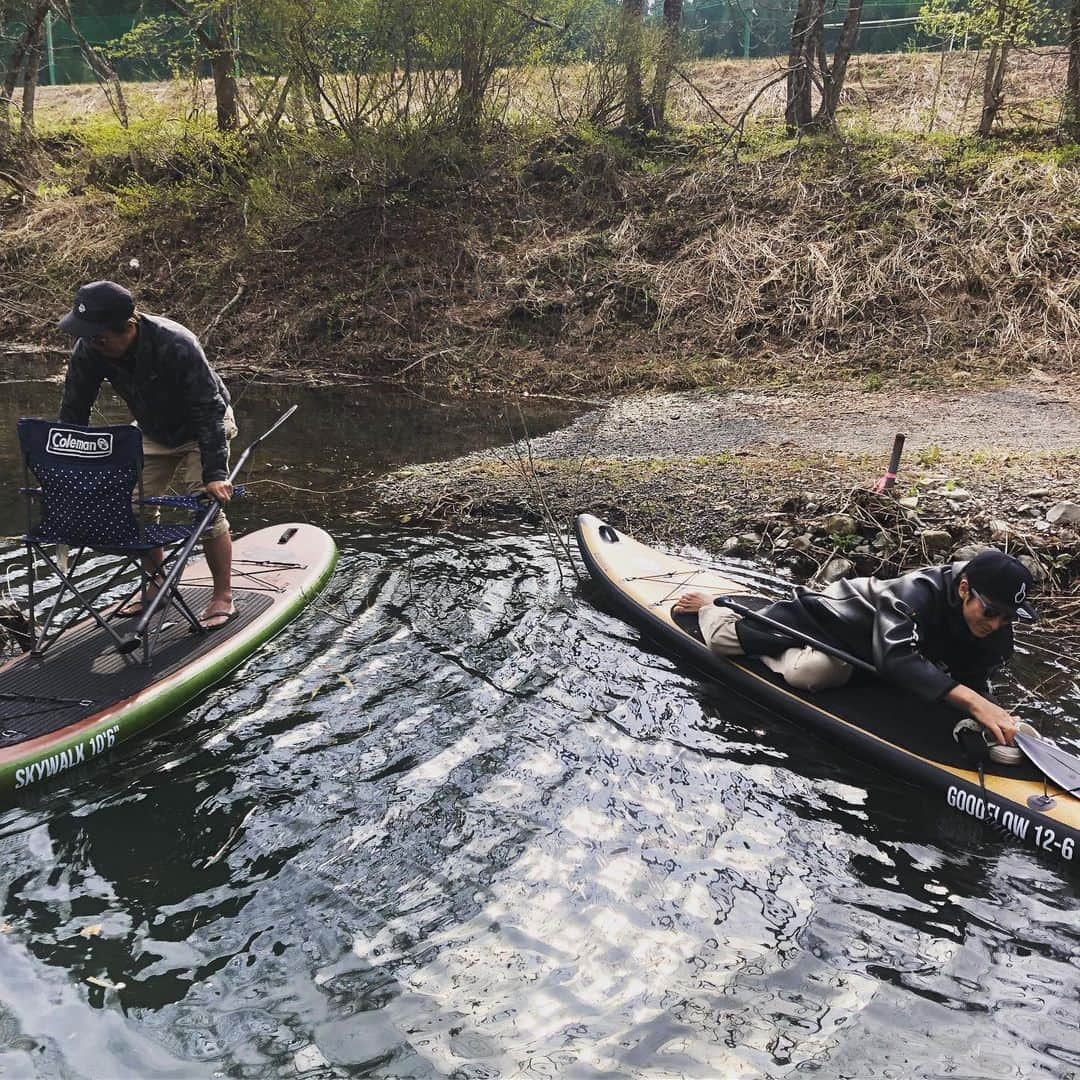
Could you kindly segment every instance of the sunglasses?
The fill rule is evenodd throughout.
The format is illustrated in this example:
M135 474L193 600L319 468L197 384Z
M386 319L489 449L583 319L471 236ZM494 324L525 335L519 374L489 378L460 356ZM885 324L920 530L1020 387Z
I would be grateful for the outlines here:
M970 594L979 602L982 608L984 616L988 619L993 619L997 618L1006 623L1013 623L1017 618L1016 612L1001 607L985 600L974 588L971 588L969 583Z

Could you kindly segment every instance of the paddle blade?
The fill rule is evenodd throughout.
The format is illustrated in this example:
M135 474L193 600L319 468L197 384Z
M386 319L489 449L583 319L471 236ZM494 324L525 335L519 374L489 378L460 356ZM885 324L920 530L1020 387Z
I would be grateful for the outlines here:
M1080 759L1073 755L1042 739L1021 732L1016 735L1015 743L1035 766L1041 770L1048 779L1067 793L1080 791Z

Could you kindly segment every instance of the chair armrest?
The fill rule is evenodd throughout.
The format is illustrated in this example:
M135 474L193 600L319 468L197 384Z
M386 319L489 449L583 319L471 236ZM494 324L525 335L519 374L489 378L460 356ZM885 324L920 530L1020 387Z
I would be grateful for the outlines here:
M141 505L157 506L185 510L194 513L198 513L205 509L208 504L208 497L204 492L196 495L147 496L141 500ZM237 485L232 493L234 497L246 497L247 493L243 485Z

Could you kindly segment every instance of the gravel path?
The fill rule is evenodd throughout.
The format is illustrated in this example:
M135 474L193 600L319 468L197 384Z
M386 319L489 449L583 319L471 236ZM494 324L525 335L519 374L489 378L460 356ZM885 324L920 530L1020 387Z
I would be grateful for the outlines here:
M939 391L868 392L846 389L827 391L780 391L740 390L722 394L692 393L656 393L621 398L560 431L532 440L535 457L666 458L711 454L742 447L770 446L827 450L853 454L877 451L887 455L895 433L905 432L909 449L937 445L945 452L978 450L1061 451L1080 449L1080 411L1076 391L1054 385L1035 384L982 391Z

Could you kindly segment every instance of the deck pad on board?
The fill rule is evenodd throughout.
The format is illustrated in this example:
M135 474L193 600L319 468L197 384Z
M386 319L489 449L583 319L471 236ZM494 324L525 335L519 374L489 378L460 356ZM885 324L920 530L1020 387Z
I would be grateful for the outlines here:
M153 683L175 672L220 645L223 638L241 631L272 604L271 596L240 590L233 597L237 616L223 627L202 635L193 633L181 615L174 611L168 612L150 667L124 660L105 631L92 621L72 631L41 659L25 654L3 673L2 692L16 700L0 700L0 748L58 730L108 706L135 695ZM209 587L193 586L180 589L184 599L195 614L204 609L213 591ZM135 618L113 622L121 636L135 624ZM88 700L88 705L51 703L48 699Z

